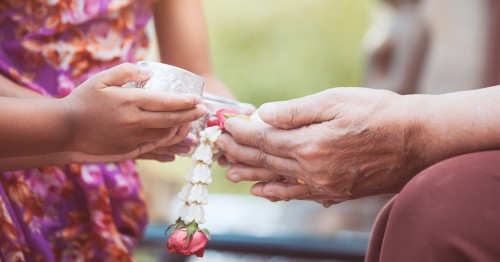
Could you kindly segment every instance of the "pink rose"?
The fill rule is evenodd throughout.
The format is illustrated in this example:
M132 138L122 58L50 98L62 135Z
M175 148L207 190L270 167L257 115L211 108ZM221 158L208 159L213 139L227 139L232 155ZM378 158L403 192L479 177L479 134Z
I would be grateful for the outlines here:
M167 245L168 252L173 253L177 253L182 254L187 256L195 254L198 257L203 257L205 248L208 241L207 235L200 230L195 231L191 238L188 242L188 244L186 240L187 236L187 231L184 227L173 232L170 236L168 240Z
M216 112L216 117L214 118L209 119L207 126L209 127L218 125L221 129L222 130L224 130L224 123L226 119L230 117L239 115L239 114L236 110L230 109L221 109L217 111Z

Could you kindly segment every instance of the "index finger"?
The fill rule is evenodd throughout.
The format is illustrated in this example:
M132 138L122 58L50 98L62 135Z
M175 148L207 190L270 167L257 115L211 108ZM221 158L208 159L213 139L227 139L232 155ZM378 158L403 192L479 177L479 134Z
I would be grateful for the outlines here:
M97 87L102 88L114 86L121 86L129 82L141 82L146 80L151 77L151 72L139 66L129 63L125 63L118 65L98 73L87 81L92 81L96 84L91 85Z
M196 105L201 103L201 99L199 95L191 94L176 94L159 92L159 91L140 89L121 89L124 91L130 92L134 99L137 105L143 110L147 111L164 112L184 110L191 109L195 107Z
M290 158L294 157L293 153L299 145L297 141L297 130L282 130L261 122L254 122L236 118L230 118L225 121L225 129L230 133L233 138L233 140L239 144L257 148L261 151L270 154L283 157Z
M298 199L315 195L307 185L293 184L285 182L279 181L274 181L272 182L260 182L253 185L251 189L251 194L255 196L264 197L275 197L284 200Z

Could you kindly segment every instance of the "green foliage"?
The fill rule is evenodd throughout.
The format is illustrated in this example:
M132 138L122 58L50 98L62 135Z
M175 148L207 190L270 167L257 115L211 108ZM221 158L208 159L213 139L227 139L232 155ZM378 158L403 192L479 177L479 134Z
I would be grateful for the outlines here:
M213 63L216 74L222 80L234 91L240 100L258 105L269 101L284 100L306 95L337 86L356 86L360 84L361 64L361 52L360 43L370 19L370 9L374 1L368 0L205 0Z

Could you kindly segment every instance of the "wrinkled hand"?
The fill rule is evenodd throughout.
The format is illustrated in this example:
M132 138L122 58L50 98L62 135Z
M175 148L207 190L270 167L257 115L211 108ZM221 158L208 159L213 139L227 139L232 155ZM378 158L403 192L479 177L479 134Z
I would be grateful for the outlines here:
M241 113L240 114L249 116L253 114L256 110L255 106L251 104L247 103L241 103L241 110L240 108ZM230 163L226 158L224 154L220 154L218 157L217 162L221 167L226 167L230 165Z
M179 142L186 136L189 129L189 123L203 116L207 111L205 106L200 105L201 99L194 95L186 95L168 94L147 90L120 87L126 83L134 81L144 81L150 77L150 73L144 71L138 66L126 63L102 72L93 77L84 83L68 96L63 99L67 104L72 130L68 145L68 151L75 151L84 155L124 155L137 156L142 155L161 146L169 146Z
M401 96L388 91L359 88L336 88L294 100L264 104L259 110L259 115L265 123L251 122L235 118L227 120L225 126L229 134L223 134L216 143L225 153L227 159L238 164L233 165L227 172L227 178L234 182L247 181L263 181L254 185L251 190L252 194L272 200L306 199L317 201L326 205L370 195L397 191L414 175L428 165L422 155L424 151L421 142L420 123L416 120L418 99L413 96ZM296 183L297 178L302 179L306 185Z

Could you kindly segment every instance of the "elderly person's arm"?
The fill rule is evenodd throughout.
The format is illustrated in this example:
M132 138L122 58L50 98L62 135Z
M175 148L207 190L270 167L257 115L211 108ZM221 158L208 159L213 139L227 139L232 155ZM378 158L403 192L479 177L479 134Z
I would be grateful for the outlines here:
M417 173L435 163L451 157L471 152L500 149L500 86L436 96L426 95L401 96L387 91L358 88L337 88L295 100L265 104L258 111L265 124L235 119L226 120L226 129L231 135L222 135L217 143L225 152L227 158L235 163L226 174L231 181L261 181L252 188L252 194L273 200L290 199L310 199L329 204L346 200L375 194L398 191ZM298 184L296 178L305 181L306 185Z

